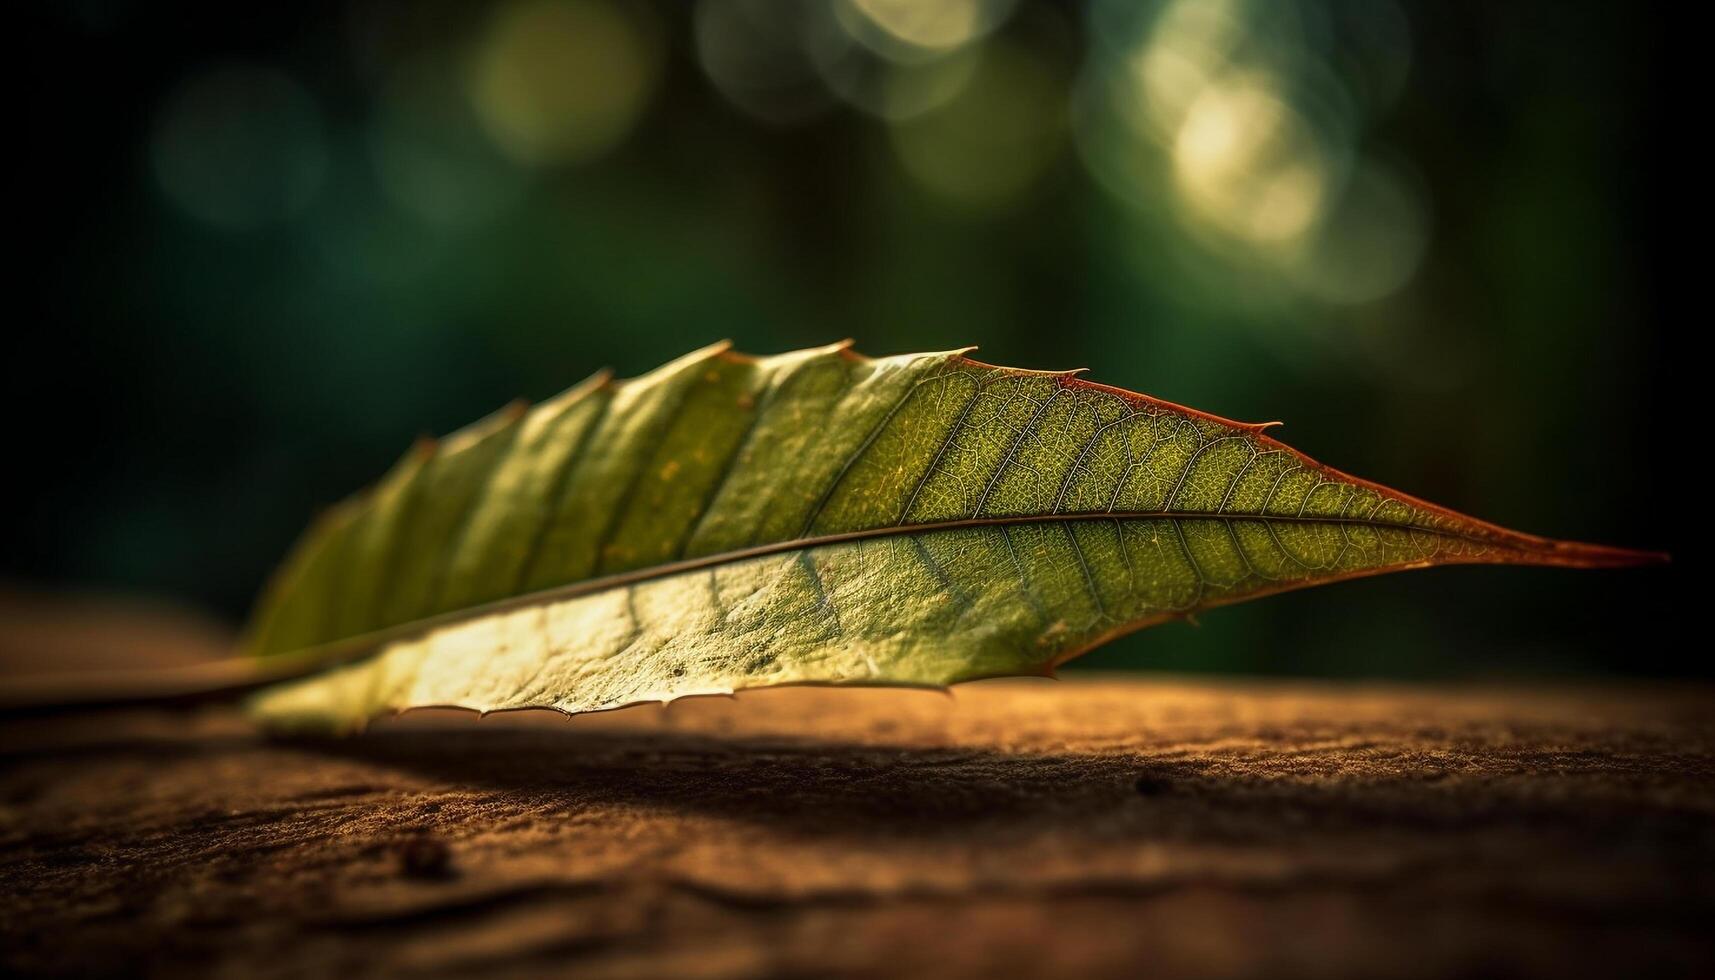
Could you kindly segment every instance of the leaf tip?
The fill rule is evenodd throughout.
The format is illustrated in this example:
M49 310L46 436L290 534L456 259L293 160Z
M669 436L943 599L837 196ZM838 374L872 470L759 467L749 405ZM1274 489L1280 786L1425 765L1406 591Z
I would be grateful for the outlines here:
M1625 548L1574 541L1549 540L1537 549L1544 559L1544 563L1584 568L1620 568L1657 566L1671 563L1673 556L1663 551Z

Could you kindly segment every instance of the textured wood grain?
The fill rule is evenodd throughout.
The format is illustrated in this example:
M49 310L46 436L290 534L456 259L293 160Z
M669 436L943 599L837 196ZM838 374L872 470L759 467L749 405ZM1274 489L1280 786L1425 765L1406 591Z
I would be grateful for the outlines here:
M1697 974L1715 968L1707 927L1715 914L1715 699L1708 689L1467 689L1082 680L973 684L950 696L914 691L787 689L590 716L419 714L346 742L269 742L231 714L133 714L16 722L0 730L0 942L9 971L293 975L571 971L583 976L897 975L1346 976Z

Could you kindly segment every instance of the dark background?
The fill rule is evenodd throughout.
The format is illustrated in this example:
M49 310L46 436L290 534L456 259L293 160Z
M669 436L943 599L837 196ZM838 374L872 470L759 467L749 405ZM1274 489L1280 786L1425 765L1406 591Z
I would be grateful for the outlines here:
M1681 552L1675 568L1608 572L1445 568L1272 598L1126 638L1082 661L1095 666L1335 675L1707 674L1674 646L1666 593L1686 564L1662 461L1679 441L1658 227L1687 202L1663 187L1661 121L1672 113L1656 25L1640 5L1564 2L935 4L838 3L315 3L189 7L114 0L52 5L26 25L13 88L14 238L23 249L7 385L22 505L0 567L12 588L162 595L240 621L265 575L315 511L377 476L421 432L448 432L518 396L541 399L607 365L629 376L720 337L761 354L851 337L872 355L980 344L984 360L1032 368L1092 367L1091 377L1238 419L1284 419L1284 440L1332 465L1522 531Z

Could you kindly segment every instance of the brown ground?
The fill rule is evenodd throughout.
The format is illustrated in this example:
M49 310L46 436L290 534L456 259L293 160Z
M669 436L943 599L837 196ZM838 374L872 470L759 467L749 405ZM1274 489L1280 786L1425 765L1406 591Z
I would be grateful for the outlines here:
M269 742L227 712L40 719L0 725L0 968L16 972L184 972L235 976L572 971L584 976L892 975L1357 976L1715 974L1715 693L1706 688L1532 691L1110 680L973 684L951 696L909 691L789 689L585 717L415 715L346 742Z

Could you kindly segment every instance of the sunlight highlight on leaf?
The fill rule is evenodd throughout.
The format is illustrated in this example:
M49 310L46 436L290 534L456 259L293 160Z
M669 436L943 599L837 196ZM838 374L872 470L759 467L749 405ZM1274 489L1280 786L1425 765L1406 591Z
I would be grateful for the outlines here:
M336 508L307 535L261 603L249 642L255 654L306 657L342 667L261 693L253 706L263 720L286 727L351 729L380 714L435 704L489 710L547 706L570 712L791 683L941 685L984 677L1043 673L1112 637L1199 610L1314 584L1447 563L1627 566L1658 556L1537 538L1486 524L1319 465L1250 426L1078 379L1075 373L996 368L950 352L867 359L842 344L757 360L716 344L628 382L599 376L531 410L505 410L433 446L414 450L372 490Z

